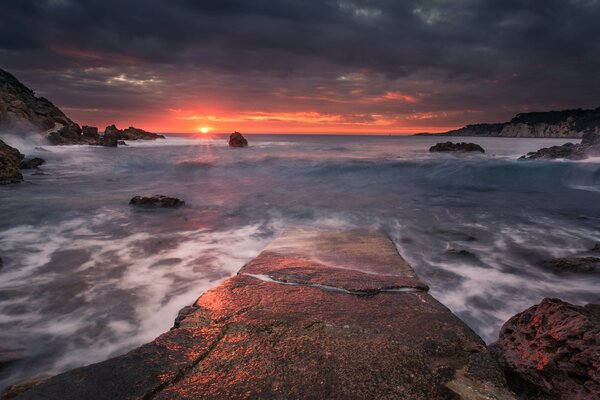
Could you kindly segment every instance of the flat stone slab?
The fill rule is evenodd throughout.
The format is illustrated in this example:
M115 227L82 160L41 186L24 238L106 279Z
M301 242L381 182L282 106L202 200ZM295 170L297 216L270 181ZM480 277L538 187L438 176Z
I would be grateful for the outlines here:
M287 245L286 240L276 241L232 278L201 296L178 320L178 326L150 343L119 357L58 375L27 392L17 399L397 399L515 399L483 342L474 332L423 289L421 284L384 233L317 233L307 240L318 248ZM406 278L406 290L384 290ZM285 282L278 279L297 274L294 282ZM328 273L319 273L321 267L336 278L327 280ZM353 283L353 279L363 280L367 285ZM365 291L359 289L367 287L376 289Z

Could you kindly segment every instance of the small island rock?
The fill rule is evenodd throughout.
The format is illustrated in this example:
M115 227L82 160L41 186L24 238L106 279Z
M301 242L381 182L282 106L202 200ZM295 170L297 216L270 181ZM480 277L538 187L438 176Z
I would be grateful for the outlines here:
M171 208L183 206L185 202L177 198L164 196L165 195L156 195L154 196L136 196L131 199L129 204L131 205L147 207L156 207Z
M166 136L146 131L138 128L132 127L122 130L118 129L114 124L105 128L104 137L114 139L117 141L124 140L148 140L165 139Z
M237 132L232 133L229 138L229 146L232 147L244 147L248 146L248 141L244 138L242 134L236 131Z
M505 371L509 385L521 398L534 399L600 399L600 304L589 304L585 306L576 306L557 299L546 298L540 303L510 318L502 327L498 341L490 347L497 357Z
M438 143L429 149L430 152L478 152L485 153L485 151L480 145L473 143L460 142L460 143L445 142L443 143Z

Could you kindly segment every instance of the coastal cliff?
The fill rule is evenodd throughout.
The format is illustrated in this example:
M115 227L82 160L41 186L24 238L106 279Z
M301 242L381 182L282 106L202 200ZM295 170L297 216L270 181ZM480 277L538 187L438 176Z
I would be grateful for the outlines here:
M581 138L585 132L600 132L600 107L591 110L577 109L558 111L524 113L518 114L508 122L502 123L493 123L471 124L461 128L442 133L433 134L429 133L420 133L415 136L426 136L430 135L441 136L464 136L487 137L512 137L535 138Z

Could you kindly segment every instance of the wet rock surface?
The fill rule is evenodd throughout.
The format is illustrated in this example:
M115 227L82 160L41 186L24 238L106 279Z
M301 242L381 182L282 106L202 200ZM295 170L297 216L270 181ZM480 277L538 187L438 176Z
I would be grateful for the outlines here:
M236 132L232 133L229 138L229 142L228 142L230 147L244 147L248 146L248 140L244 138L242 134L236 131Z
M456 152L460 153L469 152L478 152L485 153L485 150L479 145L472 143L468 143L462 142L458 143L448 142L438 143L429 149L430 152Z
M531 152L519 158L524 160L541 159L563 159L580 160L592 156L600 156L600 133L595 131L593 132L586 132L583 136L581 143L577 144L569 143L559 146L554 146L547 148L543 148L535 152Z
M129 204L131 205L143 207L152 207L171 208L183 206L185 202L177 198L160 195L156 195L152 196L136 196L131 199Z
M558 274L563 273L600 273L600 258L596 257L566 257L562 258L558 258L544 261L540 265L550 271Z
M15 398L22 394L46 381L50 377L45 375L44 376L40 376L21 383L9 386L4 389L0 394L0 400L10 400Z
M347 399L439 399L458 398L515 399L507 387L502 373L481 339L446 308L427 293L396 251L394 263L385 250L381 261L376 258L379 249L390 249L387 236L368 233L366 239L361 239L361 232L340 235L326 234L321 241L318 236L292 235L293 240L277 241L231 279L201 296L194 305L182 310L176 321L176 327L155 340L125 355L59 375L23 394L19 399L115 399L119 398L170 399L264 398ZM301 276L307 264L339 271L333 286L326 287L305 276L293 284L276 281L270 276L282 271L291 272L283 259L287 256L303 263L294 273ZM411 290L394 292L381 290L369 293L350 293L345 287L359 284L353 282L378 274L380 289L406 274ZM374 249L363 257L357 252L346 253L356 240L364 250L374 244ZM257 264L265 274L249 273ZM299 238L307 238L301 245L290 245ZM403 272L393 271L397 265ZM374 265L363 264L370 259Z
M21 173L21 160L23 159L23 155L16 149L8 145L0 139L0 184L16 183L22 181L23 177Z
M600 304L589 304L583 307L570 304L557 299L544 299L542 302L514 316L503 325L499 341L492 346L506 373L510 385L522 398L533 399L600 399Z
M45 163L44 159L37 157L21 161L20 166L21 169L37 169L37 168Z

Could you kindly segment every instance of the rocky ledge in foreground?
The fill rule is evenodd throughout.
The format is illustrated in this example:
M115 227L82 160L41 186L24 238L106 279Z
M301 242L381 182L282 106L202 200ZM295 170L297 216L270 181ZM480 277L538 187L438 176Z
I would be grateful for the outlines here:
M535 152L531 152L519 158L522 159L564 159L579 160L594 156L600 156L600 133L594 132L588 132L583 135L581 143L577 144L569 143L559 146L554 146L547 148L543 148Z
M182 310L175 327L152 342L119 357L58 375L24 393L18 399L287 399L514 399L499 368L481 339L445 307L433 298L385 234L362 232L328 232L298 231L288 233L268 246L260 255L242 268L238 274L200 297L195 304Z
M8 145L0 139L0 184L18 183L22 181L23 177L21 173L21 163L24 157L18 150Z
M155 207L170 208L179 207L185 205L185 202L177 198L160 195L155 195L153 196L136 196L131 199L129 204L131 205L143 207Z
M247 139L244 138L242 134L236 131L236 132L232 133L229 138L229 142L228 142L230 147L247 147L248 143Z
M557 299L548 299L512 317L501 329L499 342L491 346L499 358L512 388L524 398L539 400L561 399L584 400L600 399L600 304L589 304L583 307L570 304Z
M473 143L469 143L461 142L459 143L446 142L442 143L438 143L429 149L430 152L478 152L485 153L485 151L480 145Z

